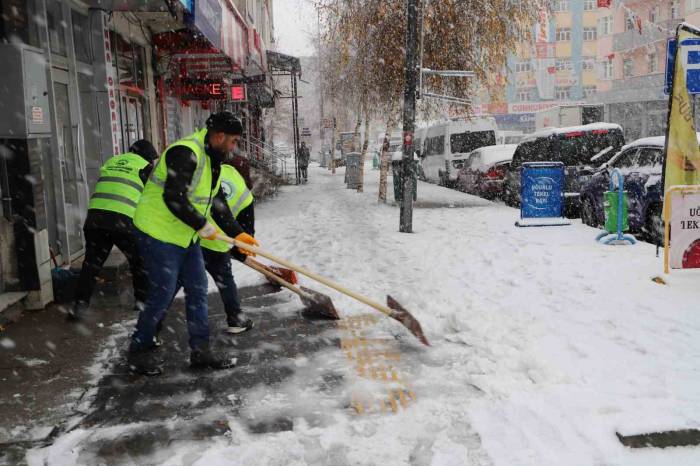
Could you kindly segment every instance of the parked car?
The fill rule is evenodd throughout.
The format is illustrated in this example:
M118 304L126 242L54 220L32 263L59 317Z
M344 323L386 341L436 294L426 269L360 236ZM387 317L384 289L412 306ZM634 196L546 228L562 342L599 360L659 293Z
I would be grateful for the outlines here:
M663 225L661 216L663 200L662 173L665 136L639 139L624 147L608 162L601 167L581 188L581 216L583 223L595 227L602 227L605 221L603 196L610 186L610 177L613 169L618 168L624 176L624 188L628 195L629 228L631 233L641 233L650 241L659 244L663 238ZM700 143L700 132L697 137Z
M470 152L478 148L496 144L496 123L494 117L475 117L469 120L457 119L435 124L427 128L424 138L421 164L425 174L427 181L449 187L453 187L456 182L458 172L462 167Z
M521 169L524 162L563 162L565 166L566 184L565 189L565 212L568 217L576 217L580 209L579 195L582 181L587 180L594 172L620 150L624 143L622 128L618 124L602 123L595 123L583 126L547 129L531 134L519 144L514 154L512 162L506 174L504 185L504 201L511 206L520 206L521 178Z
M507 168L510 164L517 146L514 144L482 147L471 152L463 168L459 171L457 179L457 189L471 194L475 194L488 199L495 199L503 194L503 185Z

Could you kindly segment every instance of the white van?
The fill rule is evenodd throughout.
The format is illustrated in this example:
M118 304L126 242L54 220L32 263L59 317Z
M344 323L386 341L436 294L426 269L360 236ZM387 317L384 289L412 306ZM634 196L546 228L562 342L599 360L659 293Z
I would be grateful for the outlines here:
M459 171L463 166L470 153L474 150L481 147L495 145L497 127L494 117L477 117L470 120L458 119L444 122L428 127L423 141L422 160L421 164L427 181L450 187L454 186Z

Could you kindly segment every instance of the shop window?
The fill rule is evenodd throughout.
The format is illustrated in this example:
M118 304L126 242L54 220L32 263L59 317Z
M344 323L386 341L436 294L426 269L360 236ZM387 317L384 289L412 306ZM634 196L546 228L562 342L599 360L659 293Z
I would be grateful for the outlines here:
M74 50L75 48L76 59L85 63L92 63L90 44L90 36L91 32L89 26L88 16L72 10L71 15L73 32Z
M67 23L63 16L62 3L54 1L52 2L47 2L47 18L50 46L51 52L62 56L66 56L66 43L65 30L67 27Z
M39 46L38 31L38 25L36 21L31 20L34 16L33 2L28 2L21 0L3 0L0 4L0 37L9 42L20 42L35 46Z

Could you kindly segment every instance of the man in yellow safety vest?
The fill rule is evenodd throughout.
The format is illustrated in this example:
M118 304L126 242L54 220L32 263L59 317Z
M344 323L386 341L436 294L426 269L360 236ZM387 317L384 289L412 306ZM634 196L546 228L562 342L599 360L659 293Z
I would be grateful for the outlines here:
M249 245L258 246L257 241L242 228L232 215L221 187L221 165L227 155L236 145L243 131L241 122L229 112L221 112L208 117L205 128L170 145L160 159L146 185L134 217L141 252L150 281L150 286L144 309L140 314L131 342L128 355L129 368L136 373L148 375L160 375L162 362L158 354L154 339L158 323L162 320L172 300L179 280L184 288L186 296L186 312L191 352L190 365L195 368L223 369L235 366L235 358L214 353L209 346L207 291L208 286L200 239L216 239L217 230L210 218L229 236Z
M84 234L86 249L76 293L74 307L69 311L68 320L79 321L86 317L91 297L99 274L114 245L122 251L128 260L132 276L136 310L140 310L145 302L148 282L137 246L133 224L134 213L158 154L152 144L146 140L140 140L133 143L128 153L117 155L109 159L100 169L100 175L90 200L87 217L84 226Z
M222 300L227 318L227 332L231 334L238 334L253 328L253 321L245 317L242 311L237 286L235 282L231 264L231 256L242 262L248 257L241 253L224 241L202 239L201 244L205 267L215 282ZM221 164L221 190L224 194L228 207L236 220L247 233L254 237L255 232L254 223L254 197L242 175L231 164ZM157 335L160 335L163 325L163 321L158 323ZM162 345L161 339L156 337L156 345Z

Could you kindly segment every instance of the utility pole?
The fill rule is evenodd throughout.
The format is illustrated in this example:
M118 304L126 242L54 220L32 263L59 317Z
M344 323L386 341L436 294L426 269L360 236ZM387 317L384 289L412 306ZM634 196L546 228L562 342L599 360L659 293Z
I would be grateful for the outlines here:
M412 233L413 197L413 177L414 139L416 108L416 95L418 76L418 0L407 0L406 58L405 73L404 105L403 110L403 146L402 169L403 180L399 232Z
M317 10L318 24L318 56L317 54L318 62L317 64L318 68L318 74L320 93L320 100L319 104L320 114L320 126L319 131L321 146L321 166L325 166L325 142L324 107L324 98L323 91L324 93L321 53L320 9Z

